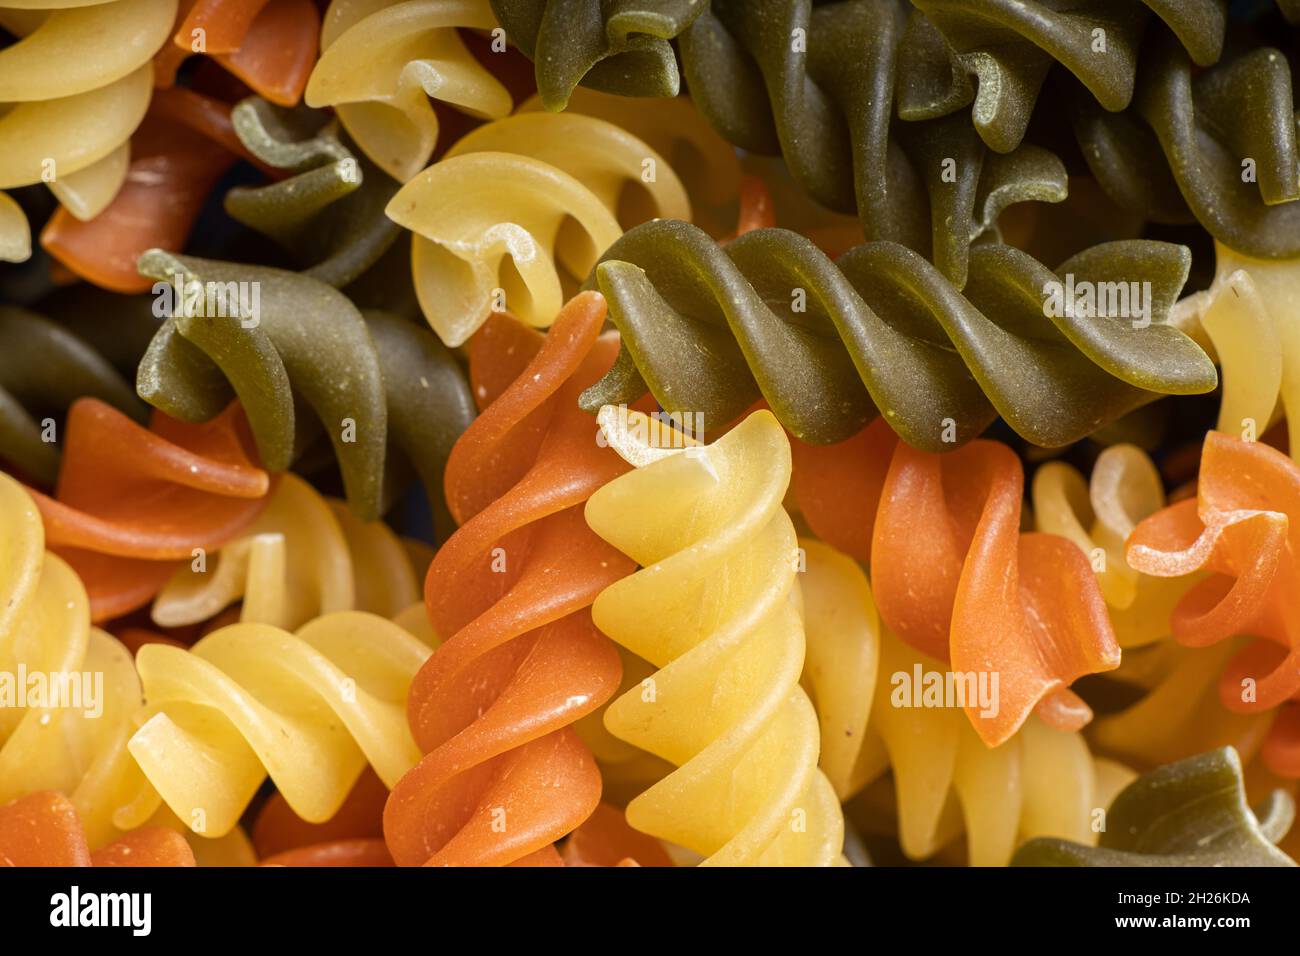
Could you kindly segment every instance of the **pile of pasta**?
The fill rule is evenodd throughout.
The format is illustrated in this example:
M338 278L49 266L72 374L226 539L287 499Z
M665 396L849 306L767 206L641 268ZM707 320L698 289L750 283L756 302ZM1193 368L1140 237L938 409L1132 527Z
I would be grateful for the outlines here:
M21 866L375 866L1294 865L1300 842L1300 458L1300 147L1292 80L1300 5L1292 0L0 0L0 863Z

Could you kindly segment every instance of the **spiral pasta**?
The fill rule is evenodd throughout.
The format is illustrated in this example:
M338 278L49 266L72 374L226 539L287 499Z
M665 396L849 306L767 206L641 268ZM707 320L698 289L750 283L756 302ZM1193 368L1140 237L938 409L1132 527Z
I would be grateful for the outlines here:
M79 819L76 806L63 795L52 791L41 791L19 798L0 807L0 866L121 866L138 867L161 866L195 866L195 857L184 838L173 831L160 827L145 827L127 834L105 847L92 851Z
M492 320L474 340L478 379L493 399L457 445L448 466L448 500L461 527L436 555L425 580L425 599L434 631L445 639L412 684L409 705L410 726L425 757L394 788L384 812L384 835L398 865L546 865L560 862L552 844L588 818L600 799L600 776L594 761L570 725L602 705L616 690L621 674L618 653L593 624L588 606L602 588L631 570L631 564L586 529L580 508L592 492L628 467L613 452L595 444L590 420L575 408L576 393L602 372L612 358L612 342L598 338L605 310L600 296L585 293L568 303L545 339L506 318Z
M916 13L910 24L908 53L932 52L933 40L925 34L934 30L954 67L947 76L922 56L904 57L905 82L900 87L899 116L909 120L932 119L973 103L971 120L988 147L1002 153L1015 148L1022 140L1048 70L1055 61L1070 71L1106 111L1124 110L1132 100L1142 38L1153 17L1159 17L1198 65L1207 66L1218 60L1224 41L1227 5L1221 0L1195 0L1183 3L1155 0L1132 3L1092 0L1063 7L1037 0L1026 3L1003 0L915 0Z
M86 590L68 563L48 551L40 513L30 495L12 478L0 474L0 522L3 526L0 578L0 702L0 804L45 789L66 793L80 818L75 837L95 849L121 833L134 805L148 797L148 786L124 750L132 716L141 701L140 683L127 650L109 635L92 626Z
M205 425L192 427L156 414L149 430L93 398L78 399L69 410L59 481L52 496L30 491L44 518L47 543L72 565L87 587L92 620L101 621L145 605L169 577L177 560L192 558L194 549L216 549L248 527L265 505L270 478L248 458L243 441L243 417L236 405ZM123 447L133 448L130 456L122 457Z
M803 622L795 576L795 534L781 503L790 472L788 443L771 413L758 412L707 448L662 458L610 483L591 497L585 512L592 529L643 566L641 571L603 590L592 608L597 625L625 647L661 668L649 680L616 700L606 712L605 723L614 734L673 763L678 769L631 802L626 810L633 827L702 853L710 865L830 865L840 857L844 825L832 785L817 767L820 731L810 701L798 685L804 650ZM653 510L643 506L649 499L663 503Z
M1155 578L1140 574L1126 563L1124 544L1138 522L1166 506L1165 493L1152 459L1134 445L1120 444L1105 449L1095 462L1088 482L1071 466L1062 462L1047 462L1036 471L1032 484L1032 503L1036 530L1069 538L1088 556L1107 604L1120 648L1139 647L1168 636L1170 613L1191 582L1186 580Z
M904 54L905 13L896 0L857 0L816 6L799 0L714 0L679 38L684 72L695 103L727 140L750 152L783 155L795 179L820 203L841 212L857 212L867 239L897 242L929 258L958 289L964 287L971 244L984 235L997 237L997 218L1005 207L1023 201L1059 202L1066 197L1066 171L1057 156L1040 147L1027 143L1004 155L988 151L970 124L959 115L928 123L891 124Z
M676 58L670 42L709 6L692 0L620 0L612 5L595 0L492 0L492 10L512 41L536 64L537 83L542 103L549 110L564 110L578 83L604 92L628 96L676 97L680 84Z
M1019 849L1013 863L1024 866L1294 866L1298 865L1274 845L1286 834L1295 817L1295 801L1282 790L1274 791L1256 812L1247 804L1240 757L1229 747L1173 762L1139 778L1117 795L1109 811L1109 818L1096 850L1060 840L1035 839ZM1206 812L1211 802L1215 810Z
M309 107L333 107L345 129L377 167L399 182L407 182L428 163L438 139L440 122L428 99L433 97L473 116L493 119L507 115L513 105L509 91L465 48L456 28L490 29L496 24L486 0L332 0L323 21L320 42L322 55L313 70L304 95Z
M1285 413L1290 449L1300 449L1300 386L1296 373L1300 366L1300 328L1291 316L1300 288L1300 269L1295 258L1277 261L1247 257L1216 242L1216 274L1209 288L1186 297L1175 306L1172 320L1190 333L1206 339L1222 369L1223 395L1216 429L1249 438L1262 434L1279 412Z
M1211 432L1204 443L1196 499L1186 499L1147 518L1134 530L1126 545L1129 564L1147 574L1168 578L1206 569L1212 575L1192 587L1175 607L1170 623L1174 637L1187 646L1206 647L1242 634L1254 637L1228 661L1220 679L1219 692L1223 706L1234 713L1253 714L1276 710L1260 754L1272 772L1287 778L1300 777L1300 669L1295 665L1299 649L1291 606L1297 589L1290 518L1300 504L1300 466L1269 446Z
M270 625L292 631L325 614L353 609L391 618L410 607L420 598L414 570L400 540L381 522L361 523L341 501L323 499L310 485L291 473L281 477L265 509L245 533L212 556L216 566L187 564L180 566L152 602L152 620L161 627L176 627L207 621L237 601L242 601L239 621Z
M154 77L158 87L166 89L175 84L178 67L192 54L202 53L261 96L283 106L293 106L301 97L316 58L320 18L311 0L182 0L173 40L154 57Z
M224 208L236 220L274 238L303 265L305 274L339 288L347 285L377 261L398 236L400 229L382 213L398 185L369 161L357 158L325 115L304 109L293 111L282 110L259 98L251 97L238 103L232 111L232 127L251 154L272 168L292 173L288 178L262 186L232 188L224 198Z
M144 120L130 140L130 164L124 169L124 181L111 202L91 218L66 208L56 211L40 234L41 247L73 273L103 288L123 294L148 291L151 281L136 270L139 255L153 247L179 249L185 242L199 217L206 195L243 152L231 126L229 105L190 89L175 88L156 91Z
M721 249L699 230L684 222L656 221L634 228L606 252L594 275L623 338L623 350L612 372L581 399L585 408L636 400L648 388L665 408L698 410L711 422L730 422L761 395L796 438L822 444L850 437L878 411L907 442L930 451L950 451L981 432L999 414L1035 445L1064 446L1160 393L1195 393L1210 390L1217 380L1212 363L1188 337L1166 324L1167 312L1185 277L1186 250L1147 241L1098 246L1063 264L1056 274L1010 246L990 245L972 249L970 281L962 294L916 254L894 243L872 243L852 249L833 263L802 236L782 230L754 230ZM1082 282L1125 282L1141 273L1154 283L1149 324L1071 314L1044 318L1047 289L1076 274Z
M873 595L885 625L908 644L935 659L951 662L951 671L999 680L998 704L990 709L968 698L963 706L980 739L993 748L1010 738L1033 713L1061 730L1077 730L1091 718L1091 711L1068 686L1081 675L1115 669L1121 656L1097 581L1088 560L1073 543L1055 535L1019 532L1023 474L1018 460L1005 445L983 439L947 456L924 453L898 441L879 421L850 441L826 448L795 443L794 495L810 528L824 540L871 565Z
M0 457L43 486L56 482L59 464L58 423L54 418L35 418L50 411L61 415L79 397L94 397L141 421L145 411L115 368L93 346L59 324L33 312L10 306L0 306Z
M305 439L324 428L338 460L350 506L365 521L386 510L385 467L410 460L436 502L445 455L472 415L471 400L461 370L433 336L396 317L376 312L362 315L345 296L316 279L276 269L196 259L153 250L141 258L140 270L162 282L202 290L209 298L196 309L175 307L140 362L136 389L148 402L185 421L205 421L238 394L247 412L262 460L272 472L287 469ZM314 411L319 423L296 416L296 395ZM226 296L226 307L212 306L214 288ZM259 314L247 317L240 312L251 302L258 302ZM391 443L399 454L390 461L386 449Z
M1133 106L1123 113L1109 114L1083 97L1075 97L1070 104L1075 133L1093 176L1116 201L1160 222L1184 222L1194 218L1218 241L1244 255L1273 259L1300 255L1300 152L1297 143L1289 65L1280 51L1261 46L1199 72L1171 34L1157 37L1143 55L1143 69Z
M45 17L29 3L0 6L0 25L21 39L0 52L0 102L9 107L0 120L0 190L46 182L62 203L82 218L90 218L106 207L123 184L128 158L127 141L145 115L153 85L149 57L164 43L176 13L176 0L121 0L117 3L61 3ZM5 232L0 243L7 259L18 262L30 256L30 230L19 209L6 197L0 222ZM57 71L44 68L50 61L63 64Z
M532 326L545 327L553 320L566 296L622 231L618 216L629 192L634 200L627 208L633 223L656 216L690 217L690 207L682 185L665 161L644 143L610 124L587 116L524 113L482 126L455 144L443 159L406 184L386 207L388 216L413 232L412 267L420 305L431 326L448 346L461 346L492 312L506 311ZM571 148L577 138L585 144L581 151Z
M132 736L128 746L139 767L174 813L194 831L221 837L230 831L267 774L299 816L318 823L333 815L368 762L391 785L414 763L418 755L402 715L409 682L429 653L425 645L396 624L365 612L339 612L322 616L291 633L269 625L240 622L214 631L188 650L152 643L141 648L136 659L150 716Z

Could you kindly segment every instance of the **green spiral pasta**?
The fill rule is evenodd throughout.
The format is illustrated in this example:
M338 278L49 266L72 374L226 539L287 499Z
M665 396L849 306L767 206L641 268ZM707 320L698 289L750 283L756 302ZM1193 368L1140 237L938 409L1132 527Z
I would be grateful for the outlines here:
M905 7L894 0L848 0L814 7L808 0L717 0L678 39L688 86L699 109L729 142L752 152L783 155L795 179L816 201L841 212L857 211L867 239L898 242L929 257L958 288L965 284L970 244L983 235L997 236L997 215L1010 204L1027 201L1058 202L1066 197L1066 171L1056 155L1028 143L1004 155L989 152L969 122L957 115L929 123L892 123L906 30Z
M781 229L753 230L723 248L687 222L660 220L634 228L608 250L589 282L604 294L623 342L612 371L581 396L584 409L635 401L648 389L665 409L699 411L712 428L730 422L761 396L795 437L818 444L839 441L857 432L879 410L902 438L918 448L947 452L976 436L999 414L1028 441L1051 448L1070 443L1158 395L1207 392L1218 381L1212 362L1191 339L1165 322L1186 275L1190 255L1184 247L1149 241L1109 242L1072 257L1055 273L1023 252L998 244L972 246L970 279L963 294L920 255L896 243L878 242L856 247L833 263L806 238ZM1112 317L1044 316L1047 287L1068 275L1088 284L1150 282L1147 324Z
M514 44L535 63L538 89L546 109L562 110L578 84L605 92L629 96L661 97L678 95L680 83L676 57L669 41L683 31L708 5L697 0L491 0L492 10Z
M222 310L200 309L197 316L175 308L151 343L139 366L136 389L145 400L184 421L208 421L235 395L245 408L264 465L273 472L287 469L324 427L337 457L348 502L360 519L372 520L384 510L400 482L384 477L391 440L422 478L432 501L441 501L441 470L452 443L474 415L468 386L456 362L429 331L382 312L362 314L346 296L317 279L277 269L198 259L151 249L139 262L141 273L166 283L178 276L188 283L247 284L257 290L259 307L255 317L210 314Z
M96 347L56 322L28 310L0 304L0 458L43 485L52 485L58 477L59 457L58 431L45 428L46 416L52 413L61 416L76 399L85 396L95 397L144 422L145 410L122 375Z
M1247 801L1241 761L1234 748L1226 747L1165 765L1139 778L1122 791L1111 804L1098 847L1088 847L1060 839L1038 838L1021 845L1011 865L1027 866L1296 866L1295 862L1274 845L1286 835L1295 817L1294 799L1285 791L1275 790L1253 812Z
M971 120L990 149L1005 153L1020 145L1050 67L1056 62L1072 73L1104 109L1114 111L1126 109L1132 97L1140 59L1139 50L1148 26L1158 16L1197 64L1204 66L1217 62L1225 38L1227 0L1088 0L1067 4L1028 0L913 0L919 11L910 22L899 102L899 116L908 120L933 119L973 104Z
M1160 37L1144 50L1142 73L1132 107L1120 114L1108 113L1077 95L1070 108L1075 133L1092 174L1117 203L1139 211L1147 218L1165 222L1198 222L1218 240L1238 252L1261 258L1290 258L1300 253L1300 159L1290 67L1284 55L1276 49L1258 48L1193 76L1193 62L1171 37Z

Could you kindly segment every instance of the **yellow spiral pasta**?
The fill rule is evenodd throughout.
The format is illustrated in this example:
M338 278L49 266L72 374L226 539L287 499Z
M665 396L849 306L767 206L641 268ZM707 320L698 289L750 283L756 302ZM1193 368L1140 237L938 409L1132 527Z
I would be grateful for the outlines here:
M602 591L593 606L595 623L611 638L660 668L651 678L614 701L606 711L605 725L617 736L663 758L678 768L627 805L627 820L638 829L701 854L709 865L830 865L840 860L844 824L834 790L818 767L819 735L816 713L798 682L804 659L804 629L795 575L796 541L793 525L781 505L792 468L788 440L771 413L757 412L712 445L662 457L603 486L586 504L587 522L598 534L643 565L641 570Z
M1107 808L1113 796L1136 777L1132 771L1110 760L1094 757L1082 733L1058 731L1032 716L1012 738L997 748L988 748L973 731L961 708L900 708L891 705L892 674L948 670L946 665L918 653L887 632L882 635L879 675L861 773L864 778L876 779L887 765L892 771L900 847L909 858L920 860L932 857L965 831L968 862L972 865L1005 865L1021 842L1037 836L1055 836L1094 846L1097 841L1097 811Z
M167 41L177 13L177 0L119 0L79 3L62 0L0 3L0 26L20 39L0 52L0 190L45 182L69 212L81 220L93 218L112 201L125 179L129 157L129 138L143 119L154 87L151 57ZM6 196L0 203L0 257L18 262L30 257L30 230L16 204Z
M216 837L229 833L268 774L297 815L310 822L326 821L336 812L368 762L389 787L421 756L407 727L405 703L411 679L430 653L429 647L389 620L365 612L345 611L322 616L292 633L265 624L239 623L216 630L187 650L160 644L142 646L136 658L150 716L128 741L131 754L172 812L192 830Z
M691 218L685 189L667 162L644 142L605 121L576 114L522 113L478 128L454 145L445 157L406 184L387 205L387 216L414 233L412 245L413 278L420 305L431 326L449 346L462 345L493 311L505 310L534 327L547 327L607 247L629 226L653 218Z
M1210 288L1186 297L1176 305L1171 320L1195 336L1221 367L1223 394L1217 430L1254 440L1278 416L1285 412L1292 456L1300 452L1300 318L1300 260L1264 260L1245 256L1216 241L1216 276Z
M346 610L360 610L391 618L421 601L416 571L402 542L382 521L362 522L342 501L324 498L305 481L290 472L282 475L268 505L248 531L213 555L182 565L155 599L152 609L153 622L163 627L180 626L206 621L241 599L240 621L294 630L322 614Z
M565 108L567 113L589 116L614 124L645 143L666 160L683 184L690 199L694 223L716 237L730 233L735 227L735 210L742 173L741 161L734 148L716 132L688 97L659 98L625 97L577 86ZM519 104L518 113L544 111L540 96L536 95Z
M1117 763L1093 758L1081 733L1062 733L1032 718L1006 744L990 749L977 737L961 707L895 707L896 674L946 672L949 667L906 646L880 623L865 574L852 559L820 541L801 540L807 566L799 578L806 610L807 656L804 672L821 720L822 768L843 801L870 787L862 800L874 829L895 831L905 855L916 860L930 859L965 834L967 858L972 865L1005 865L1023 839L1052 834L1095 845L1094 816L1135 775Z
M312 107L333 107L351 138L383 171L404 183L426 166L437 141L440 126L429 97L451 105L472 116L489 119L507 116L512 106L510 94L465 48L456 28L491 29L497 23L486 0L333 0L323 19L321 37L322 54L309 79L303 98Z
M133 808L149 798L149 787L125 749L133 715L143 699L130 652L110 635L91 626L87 592L78 577L61 558L44 550L44 530L36 505L20 484L0 473L0 683L0 804L38 790L60 790L74 801L92 847L104 844L139 820Z
M805 611L806 653L803 682L808 686L818 714L821 732L820 766L841 800L846 800L867 782L862 775L867 768L860 760L873 703L879 662L881 625L866 575L853 559L819 540L800 538L805 564L799 580Z
M1129 567L1124 552L1124 542L1137 523L1165 506L1165 496L1160 477L1150 458L1137 446L1122 444L1107 448L1098 458L1089 482L1073 467L1062 462L1049 462L1039 467L1032 482L1033 513L1037 530L1060 535L1078 544L1092 563L1121 648L1135 648L1168 636L1170 615L1175 604L1196 578L1159 578L1143 575Z

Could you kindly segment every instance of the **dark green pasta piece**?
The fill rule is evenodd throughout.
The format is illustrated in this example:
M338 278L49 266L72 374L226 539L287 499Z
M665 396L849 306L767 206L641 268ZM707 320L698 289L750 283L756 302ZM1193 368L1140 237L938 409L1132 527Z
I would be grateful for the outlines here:
M1294 800L1282 790L1275 791L1253 812L1247 802L1240 759L1233 748L1225 747L1160 767L1131 783L1112 801L1096 848L1057 838L1037 838L1024 843L1013 857L1012 866L1200 866L1296 866L1295 862L1274 845L1285 836L1295 818Z
M1004 161L989 162L990 154L969 122L959 115L929 123L904 123L893 119L903 38L909 33L907 8L896 0L851 0L815 6L805 0L716 0L678 39L688 86L695 104L727 140L751 152L783 155L796 181L818 202L839 211L858 214L867 239L898 242L932 259L958 288L965 284L969 244L983 237L996 238L995 217L984 213L1021 201L1061 201L1068 190L1065 169L1056 157L1036 146L1022 145ZM991 207L978 200L995 198Z
M1223 62L1193 77L1192 62L1172 38L1159 38L1144 50L1141 78L1132 108L1116 116L1081 107L1073 124L1085 157L1095 177L1113 198L1141 210L1151 218L1178 222L1180 210L1170 194L1176 189L1183 208L1220 242L1246 255L1264 258L1288 258L1300 255L1300 165L1290 66L1281 51L1264 47ZM1152 157L1163 154L1165 174L1153 168Z
M399 184L343 141L337 122L326 113L301 107L291 110L277 107L255 96L238 103L232 112L233 127L247 149L265 164L294 173L288 178L265 186L232 188L225 196L225 209L234 219L276 240L301 264L305 274L339 288L357 278L383 255L402 230L383 213Z
M492 9L513 44L536 64L536 80L543 105L550 110L563 110L577 84L618 95L646 97L676 96L681 86L675 54L669 41L687 28L707 5L701 0L491 0Z
M384 378L388 412L389 446L387 457L391 475L399 475L400 463L408 461L418 475L434 509L435 523L441 535L455 528L446 504L443 490L443 473L451 448L476 415L476 408L466 377L452 353L422 322L418 324L385 312L367 309L363 314L376 347ZM403 482L390 480L390 495L394 495Z
M795 437L818 444L847 439L879 412L909 444L931 451L950 451L982 432L999 414L1026 440L1049 448L1069 444L1159 395L1210 392L1218 382L1213 363L1190 338L1167 324L1168 313L1186 278L1191 255L1183 246L1138 240L1103 244L1069 260L1055 273L1023 252L994 242L971 247L969 280L964 294L918 254L897 243L875 242L852 249L833 263L806 238L780 228L751 231L723 248L690 223L660 220L633 228L611 247L587 284L603 292L623 343L613 369L580 397L584 409L636 401L648 389L666 410L703 413L710 428L730 422L761 396ZM1071 315L1048 307L1052 287L1103 292L1109 305L1135 293L1123 318L1109 306Z
M96 397L141 422L147 421L147 409L135 396L129 383L95 347L63 326L33 312L13 306L0 306L0 458L43 485L54 485L59 470L58 420L74 401L82 397ZM47 416L56 416L53 430L47 429L43 421Z
M973 103L972 120L983 141L993 150L1007 153L1020 145L1049 70L1056 62L1073 74L1105 110L1123 111L1132 100L1141 44L1149 26L1157 16L1200 66L1216 62L1224 42L1227 0L1083 0L1064 4L1056 0L913 0L930 26L915 24L909 35L899 91L899 115L908 120L934 119ZM947 56L940 59L935 33L947 42Z
M260 301L254 323L232 307L220 308L209 301L195 316L174 308L139 365L136 390L146 401L181 419L204 420L219 411L224 397L222 379L240 400L248 417L263 464L273 472L289 468L304 431L299 428L295 397L312 409L333 443L349 504L365 521L379 516L387 430L387 400L377 350L363 318L347 297L319 280L278 269L185 257L154 249L140 256L140 273L166 283L179 274L186 282L211 283L256 293Z

